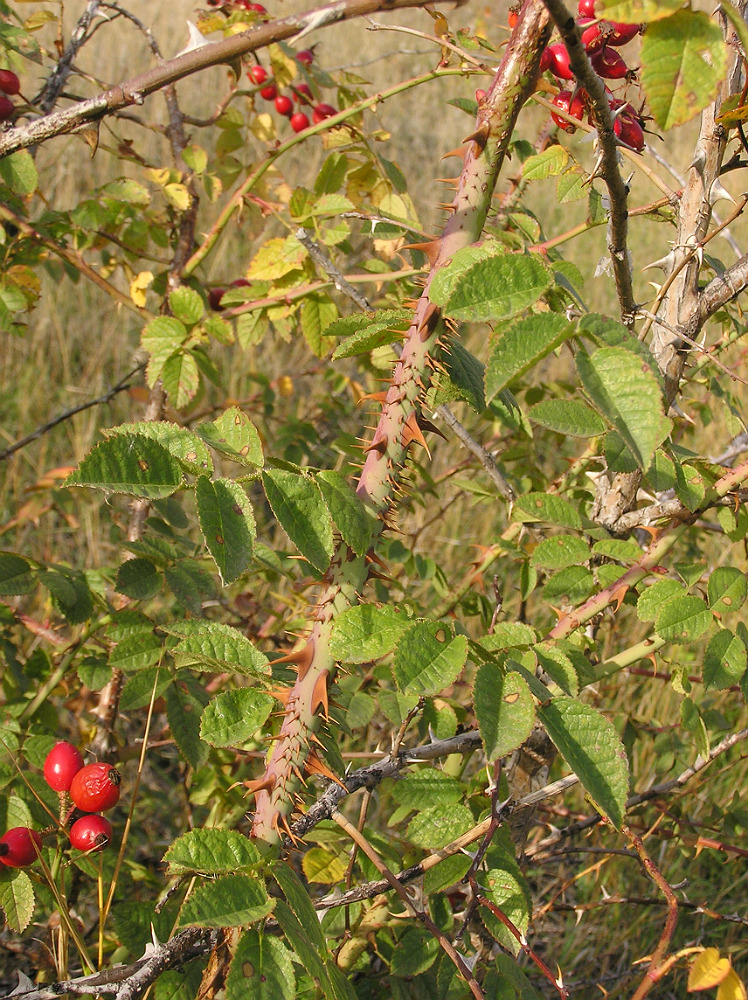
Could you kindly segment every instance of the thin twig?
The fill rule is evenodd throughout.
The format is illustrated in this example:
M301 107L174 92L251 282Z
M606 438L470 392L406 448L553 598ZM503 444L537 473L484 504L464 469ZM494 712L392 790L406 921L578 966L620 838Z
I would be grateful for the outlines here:
M137 373L143 370L145 363L141 363L134 368L126 375L97 398L64 411L37 428L32 432L0 452L0 461L4 460L30 443L40 438L50 430L79 413L95 406L109 403L117 394L130 388L130 379Z
M46 81L42 90L32 103L39 106L45 115L49 113L54 106L71 71L73 61L90 36L88 30L102 0L89 0L72 33L68 44L56 67Z

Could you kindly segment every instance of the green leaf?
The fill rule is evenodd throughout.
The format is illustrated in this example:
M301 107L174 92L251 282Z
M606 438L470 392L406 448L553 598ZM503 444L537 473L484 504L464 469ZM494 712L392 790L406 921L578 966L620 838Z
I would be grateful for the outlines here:
M579 688L579 679L571 659L553 641L549 641L535 645L534 650L539 666L561 689L566 695L577 696Z
M215 696L204 710L201 721L200 738L215 747L232 747L250 740L257 732L266 720L275 704L274 698L270 695L252 688L241 688L236 690L224 691Z
M577 536L567 535L561 535L542 539L532 552L530 561L531 565L550 569L561 569L579 564L588 561L591 554L589 544L583 539Z
M538 492L526 494L517 498L513 511L513 519L525 523L542 522L580 530L582 526L580 513L570 502L559 496Z
M525 681L520 675L514 672L505 673L493 663L484 663L478 670L474 681L473 702L480 733L488 761L491 762L507 755L521 745L529 736L533 726L535 715L533 698Z
M252 561L256 530L254 517L249 499L241 485L233 480L223 479L211 480L206 476L200 476L196 483L196 497L198 520L208 549L216 564L223 583L228 584L233 582L247 570Z
M401 340L412 318L412 311L403 309L386 309L373 312L367 312L341 318L329 325L323 332L326 337L345 337L332 355L333 360L360 355L371 351L379 347Z
M202 601L216 599L218 593L215 579L199 561L192 559L181 559L166 568L165 573L167 584L174 594L184 607L196 615L202 615Z
M348 864L341 857L322 847L314 847L307 850L302 860L302 867L306 881L324 884L331 884L339 882L345 875Z
M441 360L447 375L462 397L479 413L485 410L486 404L484 388L484 365L457 340L450 342L442 353Z
M202 318L205 311L204 303L198 292L187 286L182 286L169 293L169 304L175 318L188 326L196 325Z
M626 23L653 22L659 19L668 17L678 11L682 6L682 0L597 0L595 8L596 16L605 18L612 21L618 21Z
M570 566L555 573L550 577L543 589L543 596L547 602L565 605L576 605L581 603L589 597L595 587L595 580L591 571L584 566L577 565Z
M696 639L709 629L713 620L712 614L702 599L695 596L688 595L671 600L659 611L655 623L655 630L664 639L671 642L680 643L689 642Z
M330 341L323 335L332 322L338 317L338 309L328 296L321 294L311 294L303 300L300 312L301 326L303 335L313 353L320 358L326 354L331 345Z
M141 346L150 354L149 371L157 377L167 359L183 345L188 335L186 327L178 320L172 317L158 316L149 322L143 330L141 336ZM155 376L152 381L155 382Z
M623 348L600 348L590 356L580 351L576 359L577 368L584 388L601 415L621 436L641 468L647 469L656 449L669 434L672 428L672 421L663 414L660 387L654 375L640 360Z
M164 421L137 422L106 429L102 432L107 438L116 435L128 435L135 434L155 440L178 461L186 472L195 475L213 472L213 464L209 451L195 433L172 422Z
M463 794L462 786L457 779L441 771L427 767L406 774L405 777L395 782L392 791L394 801L406 812L420 809L426 801L433 806L441 806L461 801Z
M369 511L342 474L332 470L324 470L316 473L316 479L333 520L343 539L357 555L363 555L371 545L373 537L378 528L378 522L375 516Z
M326 981L326 971L319 952L312 943L309 936L313 931L314 924L302 922L284 900L276 900L274 915L286 939L298 958L303 968L315 979L321 982ZM315 914L315 921L319 933L319 923ZM324 954L328 951L323 942Z
M723 629L713 636L708 645L705 653L703 665L703 681L706 688L725 689L739 682L745 672L747 663L747 653L745 645L742 639L728 630Z
M157 666L152 666L138 671L128 678L123 686L120 698L120 707L122 711L133 711L150 704L151 699L155 700L163 694L172 682L169 672Z
M93 612L93 599L84 574L61 566L50 566L48 570L38 572L38 578L41 583L49 588L58 609L65 619L72 624L80 624L90 618Z
M178 462L162 445L140 434L125 434L115 436L96 445L64 482L63 486L86 486L110 492L129 494L144 499L156 499L172 495L183 484L182 470Z
M20 934L27 928L33 915L35 904L35 898L32 881L27 873L20 869L12 869L4 865L0 873L0 907L3 911L9 928L16 933Z
M361 604L345 610L334 620L330 640L330 653L337 661L345 663L365 663L378 659L391 651L405 631L411 627L414 622L404 612L391 605L380 607L369 604Z
M150 560L143 558L135 558L128 560L119 567L115 582L115 590L135 600L147 600L155 596L160 590L163 584L163 577L154 564Z
M178 679L165 691L166 715L173 738L182 756L194 770L199 770L207 761L209 748L200 738L200 721L205 702L195 695L189 684L184 684Z
M637 602L637 614L641 621L654 621L664 606L673 600L685 596L685 590L681 584L674 580L667 579L656 582L641 593Z
M434 275L429 288L429 297L436 305L444 305L449 299L466 273L475 265L498 256L505 256L506 248L496 240L486 239L479 244L467 246L457 250L447 265L439 269Z
M318 953L322 955L327 955L328 951L324 935L321 930L318 917L309 895L298 876L286 863L278 862L273 866L272 873L273 877L279 884L291 909L305 929Z
M468 831L474 824L472 813L466 806L460 803L435 806L424 809L411 820L406 833L407 838L414 846L429 850L438 850Z
M510 870L502 868L491 868L487 873L480 873L480 883L486 887L486 897L506 915L524 936L529 924L531 904L529 890L519 870ZM486 926L501 944L516 956L520 949L520 944L507 928L486 908L481 908L480 915Z
M577 776L599 811L608 817L618 829L623 820L628 788L628 769L626 753L613 725L593 708L570 698L560 697L548 704L539 706L538 714L550 737L565 760Z
M424 927L413 927L406 930L399 940L393 954L389 972L394 977L409 977L418 976L425 972L433 965L440 951L439 943L430 931Z
M19 596L33 591L37 585L37 579L32 567L24 558L12 553L0 553L0 596Z
M288 1000L296 996L296 981L291 954L284 944L278 938L249 929L242 936L235 948L225 986L225 1000L246 1000L250 997L254 1000Z
M463 275L447 303L435 303L443 306L445 315L458 320L475 322L496 321L510 318L535 303L553 284L552 273L539 256L506 255L501 257L494 257L476 264Z
M569 158L569 151L561 145L553 145L542 152L528 157L523 164L522 176L525 182L545 179L561 174L568 164Z
M177 409L182 409L193 399L197 392L200 380L196 356L189 350L179 350L166 359L158 374L170 399L172 405ZM149 385L154 386L156 379L149 365L148 374Z
M438 693L454 681L463 669L467 656L467 638L461 635L453 638L449 626L436 622L421 621L416 623L402 636L396 647L392 666L395 682L403 695L416 697Z
M595 411L579 400L557 400L546 400L536 404L529 409L528 416L530 420L548 429L567 436L585 438L601 435L605 430L605 424Z
M227 874L212 882L202 884L195 889L185 903L180 914L180 926L193 925L212 927L227 927L240 926L257 921L268 915L273 909L274 901L269 898L263 884L258 880L242 874Z
M322 573L327 569L334 550L331 519L319 487L316 482L304 475L277 469L265 471L262 477L266 495L273 513L288 536L307 560Z
M706 488L704 477L699 470L692 466L675 463L674 468L676 480L675 485L676 496L689 510L694 511L702 504L705 496Z
M168 877L196 874L211 876L250 871L260 863L261 857L257 847L245 836L234 830L205 828L188 831L176 840L169 848L163 858L168 867L167 872Z
M735 611L741 608L745 602L748 591L745 574L736 567L717 567L710 576L707 589L710 609L717 614L724 614Z
M211 423L205 423L198 426L197 433L202 440L219 453L239 464L260 469L264 463L263 450L259 434L250 419L236 405L227 408L221 416Z
M210 621L192 621L188 620L163 626L164 630L173 635L182 636L181 641L171 651L177 667L220 672L227 671L254 676L268 675L270 669L267 658L237 629L227 624Z
M643 39L641 53L641 82L648 99L648 106L658 125L666 130L686 122L700 112L716 95L718 86L725 76L727 67L727 51L721 27L704 12L681 9L669 17L649 25Z
M109 664L114 669L119 669L129 673L144 669L152 666L160 661L162 654L162 643L158 636L151 634L133 636L120 640L109 653Z
M142 207L149 205L151 199L148 189L133 179L121 178L110 182L103 187L101 193L112 200Z
M512 325L503 331L499 339L493 347L486 370L485 381L486 398L489 402L514 380L523 375L568 339L576 333L576 326L562 315L548 312L535 314Z
M38 174L33 158L28 150L21 150L0 158L0 179L13 193L22 197L26 197L32 194L38 186Z
M525 623L509 621L511 622L497 622L492 633L482 637L478 640L481 646L488 651L494 651L523 646L529 646L537 640L537 635L534 629Z

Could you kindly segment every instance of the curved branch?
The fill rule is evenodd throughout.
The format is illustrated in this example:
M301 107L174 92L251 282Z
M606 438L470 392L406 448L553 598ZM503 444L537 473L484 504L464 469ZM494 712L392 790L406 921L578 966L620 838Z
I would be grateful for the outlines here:
M142 103L147 96L206 68L227 63L274 42L294 37L318 28L380 11L422 6L425 0L336 0L326 6L262 24L220 41L213 42L179 55L88 100L82 101L75 106L39 118L26 125L10 129L0 136L0 157L60 135L75 131L123 108Z

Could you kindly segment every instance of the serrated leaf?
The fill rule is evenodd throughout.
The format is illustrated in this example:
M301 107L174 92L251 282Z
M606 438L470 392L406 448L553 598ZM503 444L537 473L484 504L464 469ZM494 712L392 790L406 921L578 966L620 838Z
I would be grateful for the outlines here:
M241 688L236 690L224 691L213 697L203 712L200 728L200 738L215 747L232 747L245 742L253 737L265 722L274 706L275 699L270 695L252 688Z
M38 174L34 160L29 151L24 149L5 156L0 159L0 179L14 194L24 197L31 196L38 186Z
M172 405L177 409L182 409L193 399L198 390L200 382L199 370L195 354L187 350L178 350L165 360L158 374L169 397ZM156 379L153 370L149 364L148 372L150 385L154 386Z
M233 582L246 571L252 561L256 530L255 520L249 499L240 484L232 480L224 479L211 480L206 476L199 476L196 483L196 499L198 519L208 549L216 564L223 583L228 584Z
M623 348L600 348L591 355L579 352L576 359L577 369L586 392L602 416L621 436L641 468L647 469L656 449L669 434L672 428L672 421L662 413L662 398L657 378L634 356Z
M170 565L165 569L166 582L176 597L184 607L196 615L202 614L202 602L217 598L218 591L215 579L199 561L187 558Z
M481 646L488 651L494 651L532 645L537 639L537 633L533 628L525 623L509 621L510 622L497 622L492 633L482 637L478 640Z
M205 309L201 296L193 289L187 286L181 286L169 293L169 304L175 318L188 326L196 325L204 315Z
M551 287L553 280L550 270L538 256L505 255L488 259L475 265L464 274L447 302L435 304L443 306L444 314L455 319L474 322L496 321L510 318L533 304Z
M249 929L243 934L234 951L225 986L225 1000L246 1000L250 997L254 1000L288 1000L296 996L296 981L291 954L282 941L275 937Z
M549 569L561 569L579 564L588 561L591 554L589 544L583 539L577 536L567 535L560 535L541 540L532 552L530 561L531 565Z
M485 873L481 873L480 882L485 885L487 898L502 911L523 934L528 930L531 905L529 890L519 870L510 870L503 868L494 868ZM497 939L514 955L519 954L520 944L516 939L500 921L486 909L481 908L481 918L487 927Z
M177 839L165 853L163 860L168 866L167 873L169 877L196 874L209 876L235 873L253 869L261 860L260 853L252 841L237 831L232 830L207 828L189 831Z
M37 580L32 566L23 558L13 553L0 553L0 595L7 596L19 596L33 591L37 585Z
M149 322L143 330L141 336L141 345L150 355L149 367L158 374L168 358L183 345L188 335L186 327L174 317L158 316Z
M745 645L740 637L725 629L713 636L708 645L704 656L702 677L705 688L725 689L739 682L745 672L747 663L747 653Z
M310 940L307 930L311 933L313 925L309 923L302 925L302 921L297 917L289 905L282 899L276 901L274 915L287 941L293 950L303 968L316 980L324 982L326 978L326 971L319 953Z
M711 610L716 613L723 614L739 610L745 602L748 591L745 574L736 567L718 567L711 573L707 587L708 599Z
M506 254L506 248L495 239L486 239L479 244L471 245L457 250L446 266L439 268L433 277L429 289L429 296L435 304L442 305L447 302L466 273L475 265L492 258Z
M326 955L327 951L326 941L319 924L316 911L308 893L298 876L287 864L281 863L274 866L272 872L273 877L279 884L291 909L301 923L319 954Z
M564 693L572 697L578 695L579 685L579 679L571 659L552 640L535 646L534 650L539 666Z
M432 933L425 927L415 927L407 929L398 942L393 954L389 971L391 976L401 978L419 976L426 972L434 963L439 953L439 943Z
M553 145L542 152L528 157L523 164L522 176L525 182L540 180L559 175L566 168L569 158L569 151L563 145Z
M124 424L102 431L107 438L117 435L137 435L150 438L156 441L180 463L186 472L196 475L213 472L213 464L210 454L205 446L195 433L172 422L164 421L150 421Z
M550 737L564 759L577 776L600 812L607 816L618 829L623 821L629 781L626 753L613 725L603 716L590 706L566 697L559 697L549 704L538 706L538 714Z
M230 406L215 421L198 425L197 432L200 438L215 450L239 464L259 468L264 464L263 450L259 434L251 420L237 406Z
M200 738L200 719L205 703L195 696L187 685L182 685L178 680L167 688L165 696L167 721L176 745L183 757L193 769L197 770L205 764L208 758L209 748Z
M530 408L527 414L530 420L548 429L567 436L585 438L601 435L605 430L605 424L596 412L579 400L558 400L541 401Z
M681 9L671 16L650 25L643 38L641 53L641 75L642 85L648 99L648 106L658 125L666 130L690 120L714 98L727 69L727 51L721 27L704 12Z
M457 389L461 397L467 401L479 413L485 409L486 405L484 386L484 378L485 366L456 340L449 343L442 355L442 361L446 373L452 383Z
M504 388L531 369L534 365L553 351L576 332L576 326L561 315L549 312L536 314L520 321L505 329L492 349L485 375L485 385L486 397L489 402Z
M32 881L27 873L20 869L11 869L4 865L0 873L0 907L4 912L6 921L10 929L16 933L22 933L29 924L33 915L35 904L35 898Z
M64 481L63 486L86 486L110 492L123 493L145 499L157 499L172 495L183 484L182 470L176 459L159 443L140 434L122 434L101 442L86 456L75 471Z
M467 639L462 634L453 638L449 627L438 622L422 621L413 625L399 640L395 649L392 668L395 681L400 691L406 696L432 695L438 693L454 681L463 669L467 656Z
M332 344L323 334L338 315L337 307L328 296L321 294L311 294L303 300L300 312L301 327L303 335L313 353L318 357L324 357Z
M412 311L403 309L389 309L343 317L331 324L323 331L326 337L345 337L331 356L333 360L364 354L384 345L401 340L412 318Z
M268 915L273 909L274 901L268 897L265 887L260 881L241 874L228 874L208 883L203 884L194 889L182 908L180 919L180 926L193 925L209 927L233 927L252 923Z
M252 260L245 276L251 281L276 281L292 271L302 267L308 252L295 236L289 236L285 238L279 237L268 240L261 246Z
M379 607L368 604L361 604L345 610L334 620L330 640L330 652L335 659L344 663L363 663L375 660L389 653L406 630L412 626L413 622L405 613L390 605Z
M262 478L268 502L282 528L304 557L319 571L324 572L328 566L333 553L333 537L330 515L317 482L302 474L275 469L264 472Z
M408 840L417 847L429 850L438 850L468 831L474 824L472 812L461 802L427 808L416 814L408 826L406 834Z
M693 641L707 631L713 620L712 614L702 599L691 594L668 602L658 613L655 623L655 630L664 639L671 642L682 643Z
M493 663L484 663L477 672L474 683L473 702L479 729L488 761L493 761L505 756L521 745L529 736L533 726L535 715L533 698L524 679L515 672L505 673Z
M426 802L434 806L441 806L461 801L463 794L462 786L457 779L441 771L427 767L406 774L405 777L395 783L392 792L394 801L401 807L408 811L417 810Z
M316 479L335 525L344 540L356 554L363 555L371 545L373 537L378 528L378 522L375 516L369 511L342 474L332 470L324 470L316 473Z
M582 529L581 518L577 509L568 501L561 497L538 492L526 494L517 498L513 512L513 518L524 523L529 523L537 521L575 529Z
M115 582L115 590L135 600L147 600L155 596L163 586L163 577L154 564L150 560L143 558L136 558L128 560L119 567Z
M587 599L595 588L595 580L591 571L584 566L576 565L570 566L555 573L549 578L543 589L544 599L551 604L576 605L581 603Z
M151 634L133 636L120 640L109 653L109 664L114 669L119 669L127 673L145 669L152 666L160 661L162 654L162 643L158 636Z
M254 676L265 676L270 670L267 658L252 644L250 640L235 628L225 623L187 620L163 626L164 631L184 638L171 651L178 668L210 669L216 671L228 671Z
M664 605L675 599L685 596L685 590L681 584L674 580L667 579L656 582L641 593L637 601L637 614L641 621L655 621Z
M138 671L131 676L125 681L120 698L120 707L122 711L132 711L144 707L164 693L171 683L171 678L168 671L162 669L158 666L151 666Z

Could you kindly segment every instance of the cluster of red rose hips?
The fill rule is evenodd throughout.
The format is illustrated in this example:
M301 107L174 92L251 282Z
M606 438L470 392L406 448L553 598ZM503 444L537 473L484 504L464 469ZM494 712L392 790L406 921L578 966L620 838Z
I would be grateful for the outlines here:
M643 30L643 25L622 23L595 18L595 0L578 0L579 18L577 22L581 32L581 39L593 67L598 75L605 80L624 80L629 83L636 79L636 73L629 68L618 49L630 42ZM638 152L642 151L645 143L642 118L631 104L617 98L606 88L610 108L614 118L614 131L620 143ZM544 50L541 61L542 72L548 70L560 81L576 81L571 68L567 49L562 41L549 46ZM562 89L552 100L553 105L577 119L582 119L589 102L587 93L578 86L573 90ZM552 112L553 122L563 130L573 133L577 126Z
M273 101L276 112L282 116L288 118L292 129L299 134L311 125L309 117L300 107L305 106L312 110L312 121L316 124L337 113L337 109L326 103L314 103L312 91L306 83L291 85L292 96L279 93L276 85L268 71L262 66L258 64L250 67L247 75L252 82L260 87L259 93L262 98L268 101ZM315 58L311 48L296 53L296 58L301 65L310 66ZM294 112L294 103L301 106Z
M108 820L99 814L117 805L120 795L120 775L110 763L84 764L82 756L76 746L61 740L54 746L45 759L43 770L45 779L50 788L71 801L74 807L86 814L75 821L69 831L70 845L81 851L100 851L112 840L112 827ZM42 842L42 836L38 831L23 827L14 827L6 832L0 840L0 863L10 868L24 868L30 866L37 858Z
M15 107L9 96L19 95L20 89L20 82L18 77L13 71L5 69L0 69L0 122L7 121L12 117Z

